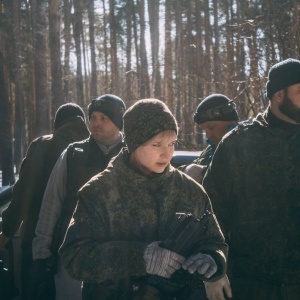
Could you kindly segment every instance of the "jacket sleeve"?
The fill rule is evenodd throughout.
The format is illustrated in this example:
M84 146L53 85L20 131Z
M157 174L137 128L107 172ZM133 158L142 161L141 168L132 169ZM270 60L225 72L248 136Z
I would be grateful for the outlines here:
M143 254L147 244L143 242L135 241L129 241L111 240L109 236L109 226L107 220L107 215L104 207L102 211L98 210L92 205L93 201L86 201L79 190L79 201L69 227L63 244L60 250L60 255L63 263L68 272L73 278L87 282L101 282L105 280L112 279L118 280L125 277L146 275L145 264L144 266Z
M61 155L55 165L48 181L39 215L39 219L36 228L35 232L36 236L33 240L32 250L33 252L33 259L43 259L48 257L52 254L51 247L54 232L55 228L60 216L66 193L67 162L66 157L66 149Z
M192 200L191 207L193 214L199 218L202 216L203 212L209 211L212 215L209 215L207 223L205 223L203 232L197 236L197 238L191 250L191 255L197 253L209 254L213 257L218 267L217 272L209 279L203 276L202 275L202 280L208 281L212 281L216 280L221 277L226 273L227 267L227 263L228 247L225 241L224 236L222 232L217 219L214 213L214 210L210 200L207 194L201 185L190 185L189 192L190 198L194 200Z
M228 149L226 150L223 142L221 141L216 151L215 151L213 159L209 167L203 180L203 185L211 201L213 209L224 234L227 240L229 229L229 221L233 218L231 209L232 194L230 190L233 183L234 177L235 175L231 173L231 169L228 156Z
M22 222L29 214L35 195L40 195L41 181L43 178L45 173L44 166L45 165L44 158L44 149L42 140L38 139L32 142L29 147L26 156L22 162L19 177L13 188L13 197L11 202L7 209L2 214L2 224L3 232L6 236L11 238L19 228Z

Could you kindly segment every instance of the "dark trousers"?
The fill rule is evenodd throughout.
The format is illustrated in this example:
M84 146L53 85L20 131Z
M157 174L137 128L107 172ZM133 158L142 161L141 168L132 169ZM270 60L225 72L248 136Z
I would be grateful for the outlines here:
M243 278L238 278L234 277L230 279L232 289L233 297L232 299L237 300L300 300L300 284L292 285L287 285L277 284L266 282L260 281L262 280Z
M32 241L22 241L22 252L21 275L21 300L55 300L55 286L54 275L43 272L42 274L36 267L33 261L32 256Z
M188 289L177 296L169 297L163 294L156 288L152 286L147 284L143 281L138 281L134 280L133 284L130 284L126 281L120 280L117 285L111 284L111 286L109 281L104 284L90 283L83 282L82 297L83 300L208 300L206 296L204 285L201 285L198 289L192 290Z

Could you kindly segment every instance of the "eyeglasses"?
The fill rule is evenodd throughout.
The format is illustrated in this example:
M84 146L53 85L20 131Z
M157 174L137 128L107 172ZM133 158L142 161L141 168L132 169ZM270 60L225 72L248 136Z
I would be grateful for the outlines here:
M199 124L216 118L230 113L236 110L236 105L233 101L229 101L228 103L218 106L200 112L196 112L193 116L194 121Z

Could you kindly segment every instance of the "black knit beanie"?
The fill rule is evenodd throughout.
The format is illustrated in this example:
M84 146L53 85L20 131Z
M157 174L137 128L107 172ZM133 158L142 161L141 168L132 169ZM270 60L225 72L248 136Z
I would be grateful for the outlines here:
M85 116L84 112L80 106L74 103L67 103L62 105L61 105L56 112L53 127L54 125L54 130L58 128L65 120L72 117L79 116L83 118L85 122Z
M201 101L196 110L195 114L193 115L193 119L196 123L200 124L209 121L238 121L239 119L238 112L237 112L235 103L227 97L221 94L212 94Z
M109 117L112 122L121 130L123 129L123 121L122 117L126 109L126 105L122 99L114 95L110 94L105 94L95 99L89 104L88 109L88 114L89 120L90 120L92 112L96 111L104 113L107 117Z
M168 130L174 130L177 135L178 129L176 120L169 109L162 101L155 99L143 99L138 101L127 110L124 115L124 126L125 142L127 146L130 153L157 134L163 131Z
M272 96L277 92L289 86L300 83L300 61L298 60L289 58L274 65L270 70L268 76L268 80L266 86L266 96L271 100Z

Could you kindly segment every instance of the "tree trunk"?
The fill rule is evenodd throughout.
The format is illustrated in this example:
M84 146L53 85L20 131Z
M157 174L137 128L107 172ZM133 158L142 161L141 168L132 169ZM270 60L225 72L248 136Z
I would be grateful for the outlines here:
M50 0L49 3L49 46L51 62L51 73L52 107L52 120L54 120L55 113L60 105L64 102L62 82L62 72L60 54L60 15L58 3L58 0Z
M175 79L176 87L175 85L176 93L176 97L175 95L176 100L175 107L175 115L177 120L181 127L182 121L182 101L181 90L182 86L181 81L182 81L183 59L183 36L182 21L181 6L181 2L180 0L176 0L175 3L175 25L176 29L175 48L175 68L177 71L175 74L176 78ZM184 135L184 128L181 129L183 130L179 132L179 136L180 140L183 140L182 136Z
M200 0L196 0L196 13L195 11L196 19L196 30L197 34L196 39L196 47L198 55L195 61L197 68L198 79L197 82L197 94L198 98L203 97L203 92L204 94L203 87L203 74L202 76L204 66L203 63L204 59L203 42L203 33L202 35L203 27L203 19L201 15L202 8L201 5Z
M174 98L173 83L173 71L172 48L171 27L172 21L171 8L171 4L172 0L166 0L165 5L165 43L164 66L164 100L170 109L174 112L173 100Z
M230 0L226 0L225 2L226 22L226 93L229 98L233 98L234 96L233 79L234 81L234 71L233 52L232 50L233 46L233 42L231 38L232 34L231 33L231 27L232 29L231 22L231 18L229 17L232 17L230 11L231 5Z
M185 139L185 145L190 146L193 142L193 137L192 133L193 131L194 123L191 117L193 113L192 112L197 104L197 100L195 90L195 81L197 74L195 73L196 69L195 62L194 60L198 53L195 53L195 41L193 33L194 28L193 15L193 7L191 2L186 3L187 8L186 17L187 21L186 30L186 44L190 46L185 51L186 55L185 59L186 61L185 66L186 70L184 70L186 75L184 76L186 81L185 85L185 90L183 100L183 106L184 108L182 113L183 117L184 126L186 134Z
M161 78L160 69L159 56L158 58L159 52L159 36L160 38L159 31L159 0L152 0L150 1L148 0L149 25L150 25L151 48L152 60L152 89L151 94L153 94L155 98L161 98Z
M22 74L20 56L21 51L20 48L20 9L18 1L13 1L13 8L14 37L15 45L15 58L14 56L15 69L14 73L15 79L15 119L14 136L15 140L14 147L14 155L16 170L18 172L20 167L23 156L26 143L25 130L25 119L24 100L22 82Z
M48 90L47 81L47 47L46 43L47 39L47 15L46 11L47 1L45 0L37 0L35 9L34 14L35 18L34 35L34 57L35 79L36 103L36 136L40 136L48 133L53 128L50 125Z
M84 107L84 99L83 82L82 61L81 40L82 17L82 5L81 0L74 0L74 11L73 26L74 42L75 40L76 56L77 64L76 75L77 101L74 102L78 103L80 106Z
M71 27L71 5L70 0L64 0L64 4L63 8L64 14L64 69L63 67L64 72L63 76L64 80L64 102L66 103L71 101L72 95L71 89L70 86L71 77L70 70L70 57L71 35L71 31L70 33Z
M205 34L205 52L204 71L205 75L204 94L205 96L209 95L211 91L211 47L212 43L211 38L211 30L210 17L209 4L209 0L205 0L204 3L204 10L205 14L204 18Z
M132 14L131 16L132 8L132 4L133 6L132 0L127 0L126 3L126 54L126 84L125 99L130 100L132 99L131 87L132 83L132 78L131 59L131 53L132 33Z
M237 33L236 40L237 38L236 45L236 71L238 80L237 85L237 91L238 93L236 101L239 104L238 107L241 119L245 119L246 111L245 105L246 101L245 93L246 95L246 86L245 63L245 46L243 34L242 29L242 24L244 19L243 12L243 1L236 1L237 7Z
M146 47L145 40L145 5L144 0L140 0L139 2L139 6L140 28L140 51L141 67L140 88L140 97L143 98L150 97L149 75L148 74L148 64Z
M2 54L0 51L0 129L1 127L0 134L0 156L1 160L0 161L2 172L2 184L3 186L7 185L11 185L15 183L13 160L12 133L11 114L8 95L6 86L6 82L4 74L4 67Z
M104 38L103 36L104 42L103 40L104 48L104 59L105 69L104 88L102 85L101 88L103 90L109 90L109 76L108 65L108 61L109 53L107 44L108 44L107 32L106 11L105 0L102 1L103 5L103 24L104 34L103 32Z
M115 5L114 0L110 0L109 2L110 8L110 14L109 12L110 18L110 40L111 52L110 50L111 58L111 92L113 92L118 95L120 90L119 85L118 63L117 52L117 37L116 28L117 26L115 16Z
M89 0L88 3L88 7L89 27L89 40L90 44L91 60L91 79L90 94L91 98L93 98L97 97L97 77L96 62L95 41L95 34L94 25L95 21L94 10L94 0Z
M216 90L220 90L221 86L221 65L219 57L220 55L220 36L219 27L218 20L219 22L218 5L218 0L213 0L213 8L214 22L213 26L214 30L214 41L215 39L213 51L214 63L214 79Z
M140 58L140 54L138 42L138 25L136 11L135 5L132 5L133 26L134 38L135 51L136 65L136 75L138 83L137 84L137 93L136 91L137 96L135 97L139 98L141 94L140 87L141 89L140 81L141 75Z

